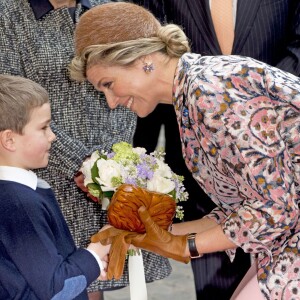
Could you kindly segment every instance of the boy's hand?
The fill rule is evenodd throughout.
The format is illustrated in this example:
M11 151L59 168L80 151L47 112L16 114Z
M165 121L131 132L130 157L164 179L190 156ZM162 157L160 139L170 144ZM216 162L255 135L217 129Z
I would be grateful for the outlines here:
M106 255L103 259L102 261L103 269L101 269L101 271L100 276L96 279L99 280L108 280L107 275L108 259L108 255Z
M91 241L95 243L95 242L99 242L105 245L111 245L109 255L109 259L107 272L107 276L108 280L114 279L120 279L123 273L125 260L126 259L127 251L130 245L125 241L125 237L128 236L135 235L135 233L130 232L118 229L117 229L108 225L103 228L96 234L91 237Z
M87 248L87 250L89 250L95 254L97 255L97 259L100 269L100 275L98 278L98 280L107 280L107 275L108 259L108 255L110 251L110 245L103 245L99 242L95 243L90 243Z

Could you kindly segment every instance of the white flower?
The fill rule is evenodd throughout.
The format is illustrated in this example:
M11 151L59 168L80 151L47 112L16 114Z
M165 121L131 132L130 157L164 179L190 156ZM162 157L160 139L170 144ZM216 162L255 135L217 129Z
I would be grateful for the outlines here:
M161 177L170 178L172 177L172 172L170 167L165 163L162 160L158 159L157 160L158 169L155 172L155 174L157 174L161 176Z
M113 177L120 178L121 174L121 167L116 161L112 160L106 160L102 158L97 161L98 173L99 177L95 178L101 186L102 191L114 191L116 187L113 185L112 181Z
M120 185L124 183L130 184L144 188L146 188L150 191L173 195L175 203L181 201L186 201L188 197L182 182L184 177L176 175L164 161L164 157L165 153L161 151L155 151L148 156L145 148L134 148L129 144L125 142L121 142L113 145L111 153L95 151L88 160L83 163L81 170L84 175L84 185L87 186L90 193L102 201L106 197L111 198L113 194ZM183 212L182 207L177 206L176 216L182 220Z
M138 147L134 147L136 148L132 148L132 151L140 156L144 154L146 154L146 149L144 148Z
M84 177L84 185L87 186L87 184L93 183L91 172L92 167L93 167L95 162L100 158L98 151L94 151L96 152L93 152L90 158L83 162L82 166L80 170L83 173Z
M171 179L162 177L158 173L154 173L154 174L153 178L149 181L147 183L147 189L151 191L163 193L167 194L174 190L175 188L175 184Z

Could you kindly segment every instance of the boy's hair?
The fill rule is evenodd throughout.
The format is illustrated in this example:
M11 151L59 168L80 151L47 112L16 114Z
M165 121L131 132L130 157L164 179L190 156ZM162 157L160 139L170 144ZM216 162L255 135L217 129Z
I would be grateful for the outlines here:
M34 108L39 107L46 103L49 103L49 97L47 91L40 85L28 79L19 76L5 75L0 75L0 131L8 129L12 130L17 133L22 134L24 128L30 119L31 113Z

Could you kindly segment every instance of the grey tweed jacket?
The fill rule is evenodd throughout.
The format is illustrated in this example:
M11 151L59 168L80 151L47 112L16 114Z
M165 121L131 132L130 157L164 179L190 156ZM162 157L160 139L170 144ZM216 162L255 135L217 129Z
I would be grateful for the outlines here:
M38 170L38 175L50 183L54 190L77 246L84 247L89 243L90 236L99 230L107 221L106 211L101 210L100 206L88 200L83 193L76 187L73 178L80 167L84 159L97 149L109 150L113 143L121 141L131 142L136 124L136 116L125 108L109 109L103 96L87 83L78 83L69 79L67 69L68 64L74 55L73 36L75 25L67 8L50 11L40 18L36 18L28 0L0 0L0 73L19 75L26 77L39 83L49 92L52 110L52 127L57 137L52 147L49 164L45 170ZM171 268L168 260L152 253L144 252L144 261L146 278L148 282L163 278L170 274ZM117 281L94 282L90 287L90 291L120 287L128 285L128 273L126 267L123 277ZM75 24L86 9L78 2L75 13ZM108 1L90 0L92 6Z

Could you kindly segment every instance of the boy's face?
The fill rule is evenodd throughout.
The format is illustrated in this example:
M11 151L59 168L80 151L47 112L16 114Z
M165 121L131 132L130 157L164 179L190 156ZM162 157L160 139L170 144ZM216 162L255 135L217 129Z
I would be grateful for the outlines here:
M30 119L26 126L24 127L22 135L18 134L16 136L16 158L18 163L18 167L26 169L34 169L46 167L48 163L49 157L49 152L51 145L51 143L55 140L55 136L50 127L51 113L50 104L46 103L39 107L33 109L31 115Z

